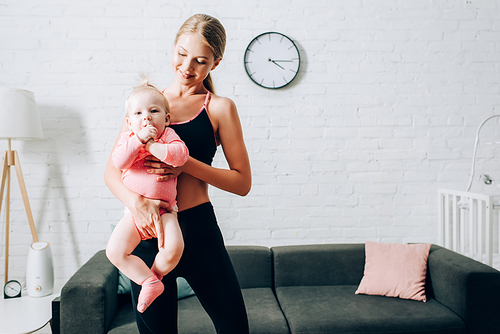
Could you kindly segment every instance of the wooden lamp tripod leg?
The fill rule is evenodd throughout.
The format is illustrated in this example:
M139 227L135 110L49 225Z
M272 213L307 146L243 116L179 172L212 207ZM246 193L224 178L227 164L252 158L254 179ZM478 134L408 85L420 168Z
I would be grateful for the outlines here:
M5 184L6 179L7 181L7 171L9 170L8 166L7 157L7 151L5 151L3 157L1 165L1 169L0 174L1 178L0 189L0 213L1 211L3 197L3 195Z
M31 231L33 242L38 242L37 235L27 193L23 176L17 151L11 151L9 146L9 151L5 151L1 167L0 175L2 176L0 187L0 213L1 210L5 181L7 181L6 208L6 238L5 261L5 284L8 280L8 262L9 252L10 208L10 166L14 165L16 170L17 177L21 192Z
M9 232L10 226L9 228L10 196L10 169L8 163L8 151L5 151L4 154L1 166L1 170L0 174L1 176L0 191L0 213L1 211L2 203L3 199L3 195L5 187L5 182L7 179L7 184L6 205L7 209L6 214L6 227L5 231L6 237L5 242L6 240L5 247L5 268L4 283L8 282L8 259L9 253L8 255L9 247Z
M14 151L15 160L14 164L15 164L16 173L21 192L30 227L33 240L33 242L38 242L38 240L34 222L31 210L24 180L19 159L17 152L18 151Z

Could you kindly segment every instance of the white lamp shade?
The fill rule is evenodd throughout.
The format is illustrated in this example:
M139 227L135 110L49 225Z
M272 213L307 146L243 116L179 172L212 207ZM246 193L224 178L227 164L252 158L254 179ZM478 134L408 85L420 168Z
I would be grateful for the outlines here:
M38 107L35 101L34 93L30 91L20 89L0 87L0 139L10 139L23 140L42 139L43 135Z

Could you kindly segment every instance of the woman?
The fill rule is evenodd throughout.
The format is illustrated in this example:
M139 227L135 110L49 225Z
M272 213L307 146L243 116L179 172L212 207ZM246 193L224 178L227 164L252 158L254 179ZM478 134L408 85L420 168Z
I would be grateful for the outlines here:
M239 285L223 241L208 194L208 184L242 196L246 195L251 187L251 170L236 107L232 100L214 95L210 72L220 64L225 46L225 30L218 20L207 15L198 14L188 19L181 27L176 36L172 66L175 75L173 84L163 91L169 102L171 110L171 126L188 146L190 157L183 167L173 168L162 163L153 161L147 164L151 169L147 172L159 174L158 181L163 181L178 175L177 199L179 223L183 234L185 248L181 260L175 269L162 280L165 290L143 314L136 312L136 320L140 333L177 333L177 306L175 278L182 275L189 282L201 303L211 318L218 333L248 333L248 321ZM105 180L112 193L130 209L143 235L158 238L142 241L134 252L151 267L163 237L162 227L160 223L159 207L169 208L166 203L141 197L127 189L121 181L121 172L108 160L105 175ZM211 164L217 145L222 145L229 169L213 168ZM133 299L136 304L140 286L133 284ZM124 123L121 132L127 129Z

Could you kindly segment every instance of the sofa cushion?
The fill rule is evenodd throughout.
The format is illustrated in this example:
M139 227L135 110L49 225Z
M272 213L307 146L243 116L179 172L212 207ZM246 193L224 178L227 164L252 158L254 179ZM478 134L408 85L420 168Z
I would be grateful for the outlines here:
M125 294L120 297L121 301L116 314L113 320L109 329L108 334L139 334L137 327L133 310L132 302L129 294Z
M378 295L423 301L427 300L425 288L427 268L427 261L431 244L410 244L380 243L367 241L365 247L366 259L364 275L358 288L356 294Z
M196 296L192 296L178 301L178 334L190 334L199 333L216 334L214 326L210 318L201 305L197 297Z
M354 295L357 285L344 285L340 286L290 286L277 288L277 296L292 333L408 333L415 334L419 333L466 334L466 327L463 321L447 308L434 299L430 299L427 303L388 297L363 295Z
M365 249L364 244L321 244L315 245L276 246L271 248L274 256L274 261L275 287L284 286L329 285L358 285L363 276L365 257Z
M272 273L272 252L268 247L262 246L242 246L228 245L226 247L237 276L241 288L272 287L273 282Z
M246 307L249 320L250 333L255 334L289 334L287 323L272 291L270 288L252 288L250 289L242 289L242 292ZM196 296L191 296L178 301L178 333L181 334L215 334L214 327L210 318L201 305ZM124 301L119 309L117 314L114 319L109 334L138 334L137 328L130 298Z
M249 321L250 333L275 334L290 334L287 323L273 292L270 288L254 288L252 289L242 289L243 297L244 299Z
M280 309L273 292L270 288L251 288L242 290L243 296L249 321L250 333L257 334L289 334L287 323ZM179 311L179 334L212 333L216 334L213 325L209 317L201 305L196 296L192 296L179 301L178 303Z

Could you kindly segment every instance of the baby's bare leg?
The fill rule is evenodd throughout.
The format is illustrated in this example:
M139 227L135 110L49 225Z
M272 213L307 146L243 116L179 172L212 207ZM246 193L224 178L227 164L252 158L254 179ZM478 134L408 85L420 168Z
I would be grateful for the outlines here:
M182 233L177 220L177 214L174 212L170 213L166 213L161 216L164 229L164 246L160 248L152 268L153 271L160 276L164 276L176 267L182 255L184 244Z
M118 223L113 231L106 248L106 254L111 263L112 263L124 274L138 285L142 284L152 274L150 268L145 264L143 260L136 256L131 254L141 240L139 233L136 228L135 224L131 215L126 213L123 218Z
M177 213L166 213L161 216L161 219L164 230L164 246L160 248L153 265L151 269L155 275L154 278L148 278L142 286L138 299L138 304L137 308L140 313L144 312L151 303L162 293L164 288L159 279L160 279L173 269L174 269L181 257L183 251L184 245L182 234L177 221Z

